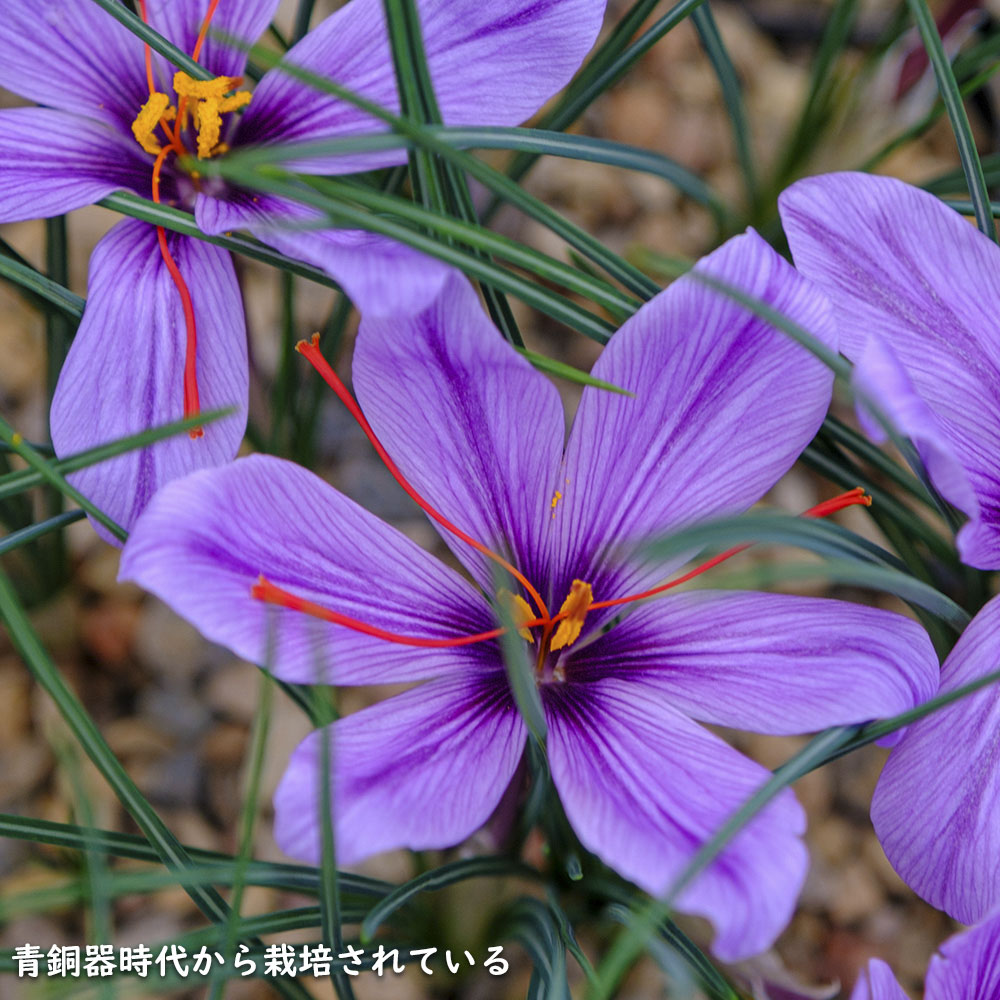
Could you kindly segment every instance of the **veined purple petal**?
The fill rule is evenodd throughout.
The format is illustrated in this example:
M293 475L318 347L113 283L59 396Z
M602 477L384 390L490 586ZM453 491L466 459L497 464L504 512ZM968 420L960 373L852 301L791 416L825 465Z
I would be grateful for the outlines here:
M56 387L51 410L52 438L57 454L62 457L182 418L186 333L180 297L162 258L154 226L128 219L116 225L98 244L91 259L87 307ZM184 433L82 470L69 476L76 488L127 529L162 484L195 469L225 463L235 456L245 428L248 388L245 326L240 292L228 253L201 241L168 232L168 246L189 287L198 326L197 370L201 407L206 410L235 406L236 414L204 426L204 436L194 441Z
M877 335L871 335L858 356L853 375L854 383L864 398L879 404L898 431L912 440L929 475L943 496L972 518L959 532L960 544L972 534L990 544L990 530L979 520L979 504L968 475L962 465L937 416L917 392L904 367L890 346ZM875 441L883 444L889 436L861 401L858 412L866 433Z
M569 82L597 37L607 3L602 0L418 0L428 62L443 121L449 125L516 125L531 116L545 101ZM381 0L353 0L308 33L288 54L288 64L309 69L398 113L399 102ZM265 74L236 135L239 144L308 141L384 130L385 126L348 103L322 94L277 68ZM358 172L406 160L405 150L312 160L298 167L324 173Z
M818 429L829 405L833 374L804 348L721 293L686 275L650 301L613 336L592 374L630 391L633 397L586 387L568 444L559 506L553 524L560 570L555 575L566 588L575 576L590 581L599 600L620 596L626 577L605 581L602 576L608 564L624 565L638 543L699 520L739 513L755 502L786 472ZM731 240L695 268L756 297L800 324L829 346L836 340L825 298L752 231ZM654 567L652 576L661 576L664 567ZM629 581L637 590L642 576Z
M706 722L767 733L795 734L895 715L923 702L936 692L939 680L938 661L926 632L916 623L898 614L847 602L767 593L697 591L664 596L634 610L624 621L568 659L567 678L581 681L613 676L636 686L636 691L659 691L676 709Z
M979 503L970 528L959 535L959 548L964 561L980 568L1000 568L1000 349L996 320L1000 305L1000 252L994 244L932 195L890 178L847 173L806 179L792 186L780 198L782 217L797 267L830 295L842 336L842 349L851 360L859 360L871 335L886 343L905 370L909 383L934 415L941 434L964 469ZM935 484L944 492L955 486L950 472ZM962 506L962 497L947 497Z
M90 0L4 0L0 28L0 85L21 96L52 107L110 123L130 137L129 125L148 97L142 41Z
M58 215L97 201L116 190L125 189L146 196L150 190L151 165L134 140L126 139L122 133L104 123L66 112L40 108L17 108L0 111L0 147L3 151L4 164L0 174L0 222L10 222Z
M242 227L286 255L318 267L337 281L352 300L366 316L381 317L412 314L426 308L440 293L448 275L458 273L442 262L380 235L362 231L316 227L319 218L304 207L281 199L234 190L227 201L200 194L196 204L196 217L203 231L211 235Z
M941 947L939 954L932 957L928 969L925 994L925 1000L984 1000L1000 995L1000 913L995 912L976 926L950 937Z
M307 600L397 634L435 639L478 634L496 627L489 608L468 583L401 534L299 466L271 457L255 456L175 482L160 492L135 527L123 554L121 575L156 594L212 640L224 644L245 659L267 665L280 679L304 683L384 683L497 669L499 651L494 643L443 649L416 648L376 638L253 598L250 590L262 575L271 583Z
M420 494L443 515L487 547L513 555L516 567L540 584L543 567L543 548L563 438L564 416L556 388L506 343L484 312L469 282L456 274L429 309L412 318L362 319L353 362L354 386L361 406L387 451ZM474 550L445 531L443 537L486 589L492 592L494 568Z
M966 924L981 918L1000 904L1000 688L993 684L913 724L888 759L872 800L872 821L887 856L901 876L922 897ZM994 598L974 617L942 667L941 693L952 691L1000 668L1000 598Z
M551 685L543 690L549 729L549 757L553 778L568 818L583 844L623 875L656 896L666 892L698 850L768 778L769 773L678 712L668 700L646 690L638 698L635 686L624 680L607 678L587 684ZM708 917L718 930L713 951L727 962L747 958L769 947L790 918L807 869L807 855L799 836L804 830L804 815L790 791L785 791L741 831L713 864L679 895L677 909Z
M447 847L463 840L486 822L513 776L525 745L526 729L512 701L502 671L483 676L436 680L335 722L330 729L330 767L337 860L349 865L381 851L403 847L417 850ZM275 838L283 850L294 857L318 864L321 856L322 733L311 734L296 750L275 795Z
M907 996L897 982L890 968L884 961L877 959L871 959L867 968L863 970L852 992L850 1000L908 1000ZM949 997L949 1000L959 1000L959 996ZM926 1000L931 1000L929 993Z
M247 59L247 53L226 42L227 37L247 45L255 43L271 22L281 0L222 0L212 17L210 28L198 61L217 76L242 76ZM200 30L211 0L146 0L149 24L189 55L193 54Z

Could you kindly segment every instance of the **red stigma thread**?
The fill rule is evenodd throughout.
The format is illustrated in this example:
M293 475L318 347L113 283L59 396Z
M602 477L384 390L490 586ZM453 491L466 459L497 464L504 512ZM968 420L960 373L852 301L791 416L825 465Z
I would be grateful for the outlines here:
M405 491L427 514L448 531L510 573L525 589L534 601L543 621L550 618L547 607L537 590L524 575L508 561L473 538L442 515L426 501L406 479L381 444L357 403L323 356L319 349L319 333L313 335L310 341L300 341L295 349L304 356L335 393L359 425L390 473Z
M197 327L193 302L188 286L169 248L164 227L156 226L157 240L161 256L180 297L185 326L185 360L183 378L183 417L188 418L197 416L201 410L197 378ZM170 142L157 156L152 169L152 201L160 205L160 180L163 163L171 149L181 155L187 152L181 140L181 129L183 102L181 100L175 130L171 131L167 119L161 119L160 125ZM201 27L193 58L197 59L219 0L212 0ZM155 92L151 48L147 42L144 47L146 74L150 97ZM138 0L140 15L144 23L148 23L146 0ZM202 427L194 427L188 434L194 440L204 435Z
M673 581L640 593L612 600L594 602L589 610L618 606L657 595L687 582L751 547L754 543L750 542L736 546L714 557ZM872 498L865 494L863 487L858 487L821 503L804 512L799 516L814 518L825 517L848 507L858 505L871 506Z
M273 584L261 575L258 582L251 589L251 595L254 599L304 613L316 618L383 640L402 645L425 648L448 648L472 645L497 638L508 630L502 627L471 635L442 639L400 634L377 627L297 596ZM525 623L522 628L543 624L542 619Z

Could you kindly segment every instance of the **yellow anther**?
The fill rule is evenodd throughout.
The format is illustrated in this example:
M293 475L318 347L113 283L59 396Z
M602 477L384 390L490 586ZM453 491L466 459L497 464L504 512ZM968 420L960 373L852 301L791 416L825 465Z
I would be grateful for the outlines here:
M550 649L554 651L570 645L579 637L586 615L593 601L593 592L590 584L580 580L574 580L569 593L561 606L559 613L568 615L561 620L551 641Z
M161 119L170 120L176 113L174 109L170 107L169 99L166 94L154 92L149 97L132 123L131 127L134 137L144 150L152 155L156 155L163 149L153 134Z
M236 88L242 81L242 77L217 77L210 80L195 80L183 71L178 71L174 77L173 84L175 92L180 96L190 98L196 101L201 100L213 99L221 102L227 92Z
M524 627L527 623L533 621L535 617L530 606L524 598L506 589L501 589L498 593L498 599L518 630L518 634L525 640L530 641L532 636L529 630Z
M242 108L250 102L251 94L247 92L239 92L227 97L226 93L242 83L242 77L217 77L211 80L196 80L180 70L174 77L174 88L179 97L195 102L192 111L197 131L197 156L203 160L223 150L219 141L222 124L222 114ZM185 118L188 109L185 103Z

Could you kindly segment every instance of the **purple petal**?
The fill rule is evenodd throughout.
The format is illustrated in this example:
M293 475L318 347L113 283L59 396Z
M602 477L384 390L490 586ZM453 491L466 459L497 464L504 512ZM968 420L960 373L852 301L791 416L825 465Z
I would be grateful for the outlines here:
M960 544L972 535L980 537L989 545L989 531L978 518L979 503L968 477L936 415L916 391L904 367L890 346L876 335L871 335L859 355L853 376L854 382L864 397L878 403L898 431L912 440L929 475L943 496L973 519L961 528L959 535ZM884 443L889 435L866 409L863 400L859 408L859 416L867 434L879 443Z
M50 416L54 449L62 457L182 418L186 333L180 297L161 255L154 226L130 219L116 225L97 245L91 259L87 307L56 387ZM228 462L236 455L246 422L248 383L245 329L241 297L228 252L199 241L168 232L168 246L190 289L198 328L197 373L202 410L236 407L236 414L204 426L204 437L194 440L184 433L76 472L69 478L79 490L120 524L128 529L161 484L196 469Z
M570 80L597 37L604 16L605 0L420 0L419 7L428 62L443 121L449 125L516 125L528 118ZM311 70L398 113L399 102L381 0L353 0L316 27L288 53L288 63ZM237 134L239 144L322 139L385 130L385 126L348 103L322 94L276 68L263 77ZM406 160L405 150L308 161L308 169L324 173L358 172Z
M935 435L939 433L965 471L981 508L958 540L963 561L980 568L1000 568L1000 373L1000 336L995 325L1000 305L1000 252L994 244L934 196L890 178L856 174L833 174L800 181L781 196L782 217L798 269L822 286L831 299L842 334L842 349L851 360L860 361L870 336L886 343L905 371L911 387L936 417ZM968 500L956 493L950 462L942 476L940 467L928 469L936 484L949 499L968 510ZM908 404L885 400L893 381L881 381L882 399L891 413Z
M226 36L246 45L254 44L271 22L281 0L223 0L216 9L198 61L217 76L242 76L247 60L247 54L225 41ZM186 53L192 55L210 0L146 0L149 24Z
M543 580L545 537L563 437L564 416L555 387L506 343L484 312L473 289L464 278L455 275L432 306L414 318L362 319L353 365L354 386L361 406L387 451L419 493L445 517L485 546L511 554L515 565L533 581ZM484 587L492 592L493 568L483 557L448 532L442 534Z
M852 992L850 1000L908 1000L907 996L897 982L890 968L884 961L877 959L871 959L867 968L863 970ZM950 1000L959 1000L958 996L948 998ZM929 994L927 1000L932 1000Z
M583 844L616 870L655 896L667 892L701 845L768 779L769 773L675 710L668 700L648 691L638 692L628 681L606 678L589 684L550 686L544 689L549 729L549 758L553 777L568 818ZM679 895L677 909L708 917L718 930L713 951L727 962L747 958L769 947L791 916L807 867L807 854L799 836L804 830L804 815L790 791L785 791L741 831L713 864Z
M588 387L584 391L567 449L562 500L555 513L555 528L562 567L557 577L566 588L575 576L592 583L598 600L619 596L626 579L602 581L603 565L622 563L639 542L698 520L739 513L759 499L788 469L818 429L829 406L833 374L801 346L724 295L686 275L650 301L613 336L592 373L635 394L628 397ZM834 344L834 331L824 297L753 232L733 239L701 262L696 268L733 285L795 320L828 345Z
M289 682L384 683L497 667L499 653L494 643L443 649L417 648L380 639L252 598L251 589L261 576L295 595L377 627L405 635L439 639L490 631L496 625L488 606L464 580L401 534L299 466L271 457L255 456L175 482L160 492L135 527L123 555L121 574L156 594L212 640L228 646L244 659L267 664L274 674Z
M941 947L939 955L932 957L928 969L925 994L925 1000L984 1000L1000 995L1000 913L994 913L981 923L948 939Z
M130 137L129 125L148 97L142 42L91 0L4 0L0 29L0 86L28 99L113 124Z
M624 621L570 658L566 671L570 680L618 677L662 693L679 710L705 722L769 733L794 734L894 715L909 709L933 696L940 680L937 659L927 634L917 623L893 613L848 602L766 593L696 591L659 598L633 611Z
M1000 689L994 684L913 724L889 758L872 799L872 820L889 860L907 883L926 900L966 924L980 919L1000 902ZM1000 665L1000 598L994 598L980 611L966 629L942 668L941 694L951 691L998 669Z
M126 189L145 196L150 192L151 164L136 143L103 123L62 111L38 108L17 108L0 111L0 147L3 151L4 165L0 175L0 221L10 222L58 215L95 202L118 189Z
M236 191L226 201L200 194L196 206L196 215L200 228L210 236L242 227L288 256L316 266L334 278L365 315L375 317L412 314L426 308L440 292L448 276L457 272L442 262L380 235L362 231L306 227L318 225L316 216L308 215L308 210L280 199Z
M416 850L448 847L463 840L486 822L513 776L525 745L526 731L508 692L503 672L490 675L433 681L334 723L330 730L330 766L337 860L342 864L353 864L373 854L402 846ZM311 734L296 750L275 795L275 840L291 856L317 864L321 857L322 733Z

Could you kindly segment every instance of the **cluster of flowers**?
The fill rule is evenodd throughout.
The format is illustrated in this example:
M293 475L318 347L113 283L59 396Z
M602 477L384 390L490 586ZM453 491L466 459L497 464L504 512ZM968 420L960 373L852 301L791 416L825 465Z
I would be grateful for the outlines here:
M14 949L13 955L18 977L37 978L43 969L48 977L108 977L120 972L146 978L154 968L162 979L169 974L185 978L192 974L201 977L209 975L214 966L224 967L224 955L204 945L190 955L181 944L163 945L155 956L147 945L117 948L110 944L84 945L81 967L81 947L52 945L45 953L38 945L26 944ZM347 944L347 951L336 956L326 944L303 945L297 950L289 944L275 943L264 946L262 971L263 977L330 976L335 970L335 960L340 962L339 971L356 977L363 966L380 977L386 972L401 974L406 968L397 950L380 945L365 963L365 950ZM490 946L482 966L492 976L504 975L510 969L501 946ZM257 962L249 956L249 947L241 943L233 959L233 967L243 978L256 972ZM424 948L405 952L406 957L419 961L419 968L427 976L435 975L431 961L440 949ZM444 950L443 964L453 976L464 966L460 960L453 960L451 951ZM475 957L464 950L465 966L476 966Z
M240 98L244 56L219 36L253 37L268 25L278 0L139 0L147 22L219 76L198 82L169 66L89 0L8 0L0 27L0 84L47 106L0 111L0 221L62 213L123 188L191 209L206 235L242 228L337 278L363 313L351 371L357 404L311 343L299 347L350 408L393 475L429 515L472 582L305 470L271 456L233 460L246 420L245 327L232 263L219 248L135 221L120 222L94 250L86 312L52 402L53 439L61 456L209 407L236 405L237 415L206 427L201 439L171 439L76 474L77 487L131 531L120 573L159 596L208 636L293 683L424 683L310 736L295 752L276 796L276 837L289 855L316 862L320 856L320 775L330 769L338 860L349 864L391 847L440 848L458 843L486 822L517 775L527 737L497 640L509 627L523 638L544 711L550 772L568 818L584 846L651 894L666 891L702 843L768 776L699 722L785 735L893 715L997 668L1000 602L983 607L940 670L924 630L904 616L839 601L750 592L669 592L682 561L650 558L647 542L695 522L746 511L787 471L818 429L831 402L832 374L813 354L709 285L718 279L776 310L854 362L858 384L913 441L938 492L968 516L956 544L971 567L1000 569L1000 249L931 196L890 179L843 173L798 182L780 200L794 268L752 231L731 240L639 310L612 338L592 374L627 391L624 395L586 388L567 441L557 390L500 337L464 276L376 236L321 227L297 205L198 178L181 157L223 155L232 147L354 134L378 127L368 116L276 69ZM892 864L923 897L966 923L986 918L1000 901L996 692L991 687L912 726L893 750L872 804L874 824ZM421 0L429 64L446 123L516 124L566 83L594 41L605 0ZM677 906L713 921L719 957L736 960L765 950L788 921L807 869L802 810L788 791L768 806L680 896ZM353 0L290 50L288 59L392 108L398 103L379 0ZM1000 942L991 919L952 944L933 968L929 996L966 958ZM295 164L316 173L368 170L400 159L385 153ZM883 968L874 967L854 997L893 997Z

